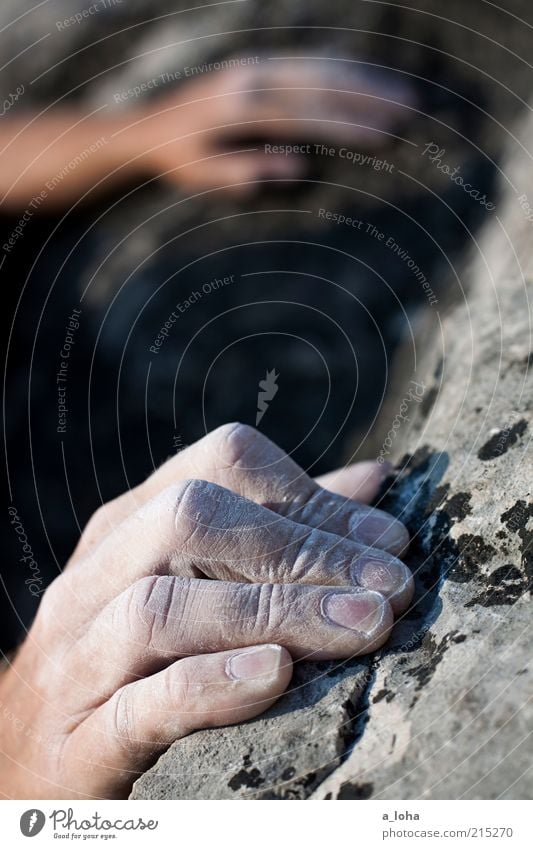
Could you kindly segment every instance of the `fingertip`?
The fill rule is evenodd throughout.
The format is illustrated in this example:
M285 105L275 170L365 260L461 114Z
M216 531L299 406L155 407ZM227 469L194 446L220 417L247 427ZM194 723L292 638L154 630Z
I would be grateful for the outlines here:
M377 496L384 480L390 475L391 465L386 461L382 462L375 460L365 460L323 475L317 481L323 488L342 496L369 505Z
M408 530L401 522L382 510L373 508L365 512L358 513L354 516L351 525L351 531L357 541L365 545L382 549L396 556L403 554L409 546L410 538Z
M252 682L259 686L269 687L278 684L282 686L289 681L292 674L292 658L288 651L282 646L275 644L265 644L242 649L229 653L225 666L226 675L233 681L246 682Z
M390 605L395 616L401 615L408 608L414 593L414 581L410 569L400 560L393 556L389 556L382 551L376 549L363 555L356 560L352 568L352 575L357 584L367 589L377 591L384 595Z
M388 640L394 621L393 611L386 597L378 591L364 588L353 588L349 591L339 588L328 592L322 598L320 607L323 619L334 629L342 628L342 645L334 646L333 653L327 652L328 657L343 657L367 654L381 647Z

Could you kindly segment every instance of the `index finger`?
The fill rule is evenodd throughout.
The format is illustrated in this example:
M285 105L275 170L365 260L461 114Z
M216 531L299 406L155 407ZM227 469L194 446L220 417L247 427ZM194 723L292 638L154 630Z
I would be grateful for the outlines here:
M408 546L409 533L402 523L383 511L360 503L348 495L345 476L341 476L343 494L339 495L321 487L278 446L252 427L237 422L222 426L171 458L144 482L101 509L86 530L72 559L76 560L97 544L126 518L170 486L181 481L195 478L217 484L296 522L347 538L360 544L382 549L394 555L400 555Z

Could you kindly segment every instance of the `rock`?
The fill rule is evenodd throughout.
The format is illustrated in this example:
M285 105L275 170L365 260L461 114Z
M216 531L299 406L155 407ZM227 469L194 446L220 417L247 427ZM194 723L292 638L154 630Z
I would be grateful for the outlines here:
M333 769L337 767L358 722L357 707L372 675L368 658L341 664L335 663L301 664L293 679L290 693L263 717L243 725L195 734L176 744L134 786L132 798L174 799L225 798L299 799L307 797Z
M424 603L397 626L392 643L377 662L365 734L343 762L314 793L313 798L348 798L345 788L371 784L374 798L482 798L531 798L533 783L526 739L532 722L530 652L531 595L533 574L533 519L531 450L532 392L531 308L533 261L530 224L516 195L508 188L490 225L484 229L469 275L470 285L464 302L443 322L441 335L434 321L432 347L425 367L426 397L414 411L406 439L408 450L388 499L415 535L410 564L417 569L418 594ZM511 156L503 170L510 186L523 186L531 183L531 164L526 154ZM531 143L533 123L528 123L517 136Z
M397 411L407 397L410 421L391 438L391 457L404 453L382 504L406 521L414 538L408 561L416 573L417 603L397 626L387 648L369 661L351 662L345 668L302 667L290 694L263 718L239 727L200 732L176 744L134 785L133 798L424 798L531 798L533 789L529 750L524 744L532 722L530 661L531 595L533 572L533 506L531 495L532 364L531 317L533 262L530 222L511 187L531 185L531 165L527 155L513 152L503 171L509 184L461 279L469 281L464 300L445 318L436 309L428 312L427 344L416 345L417 365L395 392ZM518 134L526 142L533 140L533 121ZM411 380L424 387L421 400L409 391ZM390 432L391 417L382 426L383 433Z

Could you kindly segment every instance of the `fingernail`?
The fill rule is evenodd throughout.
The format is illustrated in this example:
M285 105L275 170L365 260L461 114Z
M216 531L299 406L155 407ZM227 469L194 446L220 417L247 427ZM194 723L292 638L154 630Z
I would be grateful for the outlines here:
M359 592L345 593L330 593L322 599L321 607L323 616L331 623L371 636L383 620L385 599L379 593L365 590Z
M226 664L226 670L228 677L237 680L247 680L266 677L272 677L276 675L280 667L282 648L276 645L267 645L249 649L233 655L229 658Z
M388 596L401 592L412 580L411 571L397 558L382 559L371 555L367 556L363 555L352 566L352 577L358 584L367 589L373 590Z
M398 553L406 547L409 541L409 535L407 529L398 521L390 517L380 516L377 510L360 516L356 516L352 522L351 529L357 540L366 545L388 550L394 553Z

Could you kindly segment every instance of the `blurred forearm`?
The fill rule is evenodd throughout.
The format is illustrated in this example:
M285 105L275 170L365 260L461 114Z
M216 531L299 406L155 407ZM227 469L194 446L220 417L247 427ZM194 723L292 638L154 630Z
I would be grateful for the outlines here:
M84 116L79 112L59 109L50 115L38 116L27 115L19 118L4 120L0 126L0 201L5 211L18 211L37 200L43 211L65 207L85 196L108 189L142 171L142 166L136 155L133 133L121 132L124 127L124 119L114 117Z

